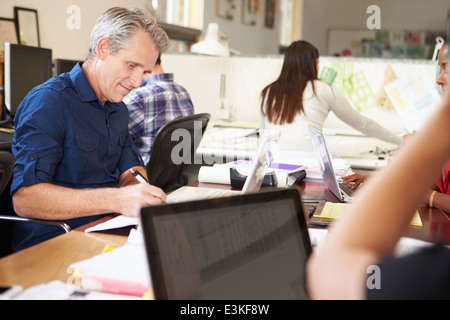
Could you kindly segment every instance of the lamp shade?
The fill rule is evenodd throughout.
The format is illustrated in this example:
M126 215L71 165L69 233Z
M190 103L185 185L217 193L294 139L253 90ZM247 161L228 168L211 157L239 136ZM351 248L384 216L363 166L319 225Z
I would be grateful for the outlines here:
M220 37L217 23L209 23L206 35L204 39L194 44L191 48L191 52L202 54L218 56L229 56L230 54L228 46L220 41Z

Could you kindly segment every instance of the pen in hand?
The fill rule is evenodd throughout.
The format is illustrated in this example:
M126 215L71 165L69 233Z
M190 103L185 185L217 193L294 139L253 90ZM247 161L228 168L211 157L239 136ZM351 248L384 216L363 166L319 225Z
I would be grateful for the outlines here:
M145 177L137 171L135 171L135 170L131 168L130 170L134 177L135 176L136 178L139 182L148 184L149 183ZM166 204L166 202L164 201L162 201L162 204Z
M131 172L136 178L139 182L144 183L148 183L148 182L139 172L134 170L134 169L131 168L130 170Z

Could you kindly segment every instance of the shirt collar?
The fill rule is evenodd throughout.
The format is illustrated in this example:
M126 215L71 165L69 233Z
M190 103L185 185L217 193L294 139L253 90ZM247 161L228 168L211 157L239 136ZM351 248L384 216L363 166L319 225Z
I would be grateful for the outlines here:
M81 100L85 102L89 101L98 100L98 98L95 92L89 82L84 72L81 67L81 63L77 63L75 67L70 71L70 77L79 96Z
M81 101L85 102L96 101L100 102L94 90L88 80L82 68L81 67L81 63L77 63L74 68L70 72L70 77L79 96ZM119 107L120 103L112 103L107 100L105 106L117 108Z

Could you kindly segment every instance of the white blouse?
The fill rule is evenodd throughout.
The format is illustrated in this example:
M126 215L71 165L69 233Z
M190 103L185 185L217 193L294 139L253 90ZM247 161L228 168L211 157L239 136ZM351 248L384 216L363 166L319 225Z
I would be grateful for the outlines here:
M398 145L402 143L403 139L397 135L384 128L373 120L362 115L356 111L345 97L338 91L322 81L317 80L314 82L316 94L314 94L312 82L309 82L305 89L303 97L303 104L305 113L297 114L292 124L277 125L270 123L265 117L261 115L260 128L264 130L276 129L280 130L281 134L279 145L280 149L285 150L298 150L309 151L313 150L307 125L310 124L318 129L322 130L325 121L331 111L341 120L352 127L368 136Z

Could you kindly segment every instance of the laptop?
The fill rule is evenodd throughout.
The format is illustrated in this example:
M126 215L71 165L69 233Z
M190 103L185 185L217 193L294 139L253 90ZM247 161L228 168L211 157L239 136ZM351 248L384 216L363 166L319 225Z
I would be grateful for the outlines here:
M312 144L319 164L323 179L327 187L332 194L335 195L340 202L350 202L353 200L352 196L353 190L349 186L338 182L332 163L332 160L329 153L322 131L318 129L311 125L308 125L308 127L312 141Z
M306 262L311 252L311 245L299 192L295 189L268 189L260 192L212 199L208 199L143 208L141 212L141 226L144 237L154 295L157 300L269 300L308 299L305 271Z
M253 159L251 168L241 191L220 189L216 188L195 187L185 186L179 188L167 195L166 203L172 203L194 200L198 200L210 198L214 198L256 192L260 190L263 181L268 167L269 167L272 156L273 144L277 143L280 135L280 131L272 131L266 134L261 138L261 142L257 151Z

